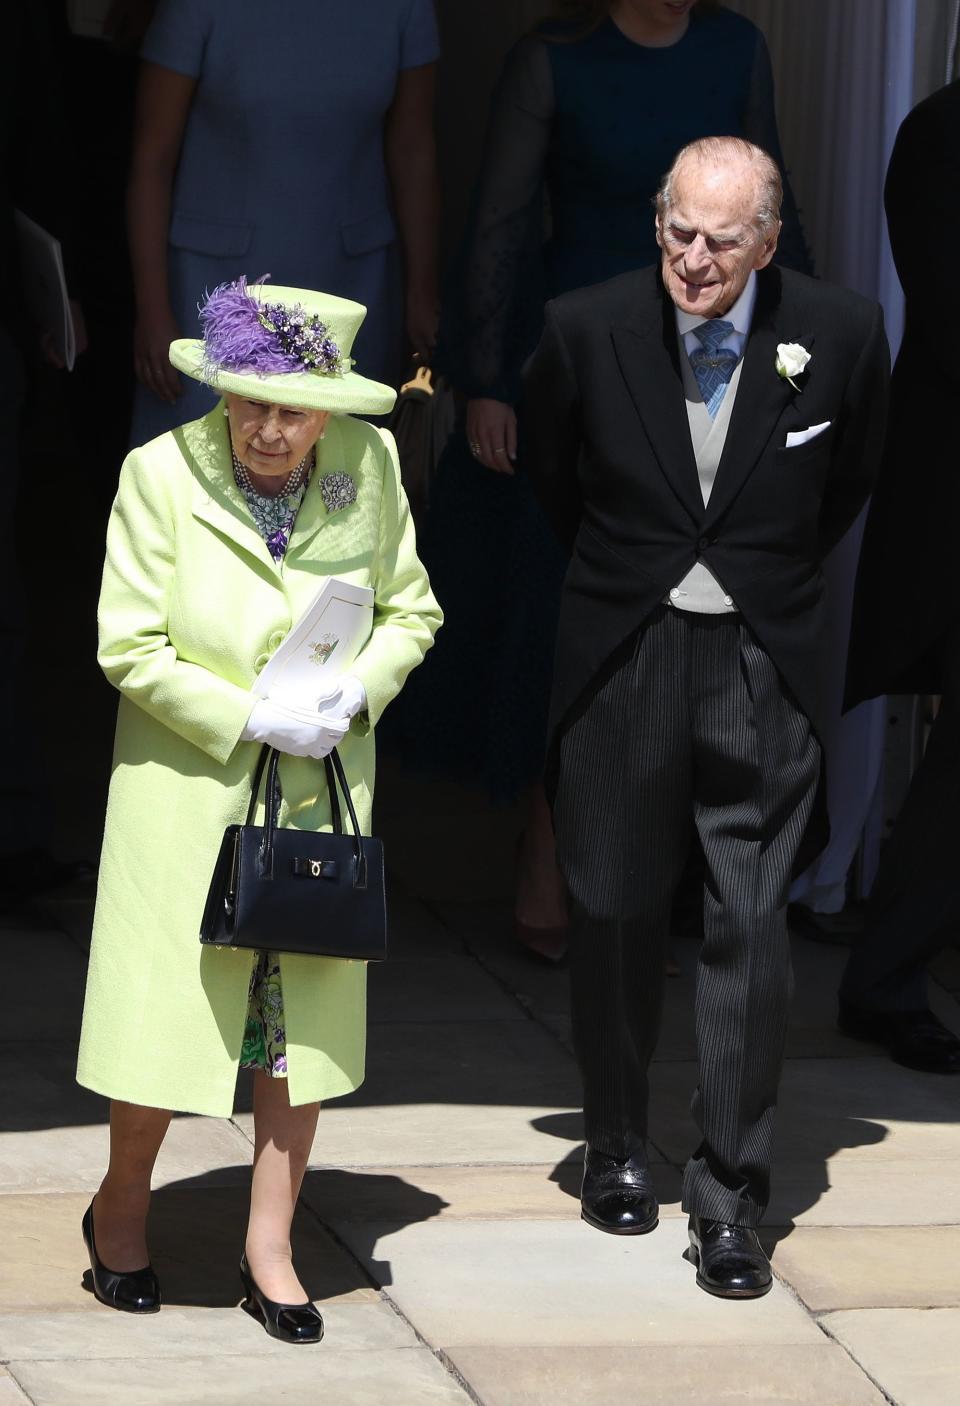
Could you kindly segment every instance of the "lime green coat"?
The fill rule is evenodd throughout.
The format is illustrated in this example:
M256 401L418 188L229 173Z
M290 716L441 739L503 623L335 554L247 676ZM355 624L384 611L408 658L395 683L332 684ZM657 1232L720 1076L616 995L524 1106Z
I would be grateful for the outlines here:
M431 644L442 617L415 549L415 538L390 433L351 417L331 418L283 563L274 564L233 481L226 420L219 405L211 414L132 452L124 464L109 527L99 614L100 665L121 694L78 1066L79 1083L115 1099L187 1112L224 1116L232 1112L253 953L201 948L197 937L205 896L224 827L244 818L258 745L239 741L254 701L253 679L329 574L374 588L374 632L352 670L365 685L369 705L340 748L361 825L369 833L375 762L373 726ZM345 1094L361 1083L364 1074L366 969L363 963L283 955L281 962L291 1103L301 1104ZM311 830L331 827L322 765L309 759L283 758L284 824ZM328 516L316 479L332 471L347 471L358 486L357 502Z

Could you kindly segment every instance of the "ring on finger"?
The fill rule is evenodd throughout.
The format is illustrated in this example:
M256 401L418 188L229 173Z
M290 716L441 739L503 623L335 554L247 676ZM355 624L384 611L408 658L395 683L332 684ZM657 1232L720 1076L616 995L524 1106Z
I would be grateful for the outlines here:
M497 448L493 451L495 455L499 455L506 454L507 451L505 446Z

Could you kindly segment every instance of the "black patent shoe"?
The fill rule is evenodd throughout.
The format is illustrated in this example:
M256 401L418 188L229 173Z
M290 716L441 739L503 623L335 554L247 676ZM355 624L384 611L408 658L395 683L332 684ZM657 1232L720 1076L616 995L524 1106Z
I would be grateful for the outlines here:
M697 1269L697 1284L706 1291L716 1296L733 1299L755 1298L766 1294L772 1286L772 1275L769 1261L760 1244L755 1229L702 1218L692 1213L689 1220L690 1249L687 1256Z
M646 1234L658 1225L659 1208L648 1168L633 1158L620 1161L591 1149L588 1144L585 1152L581 1204L582 1218L592 1226L611 1234L628 1235Z
M853 1005L841 998L839 1002L838 1029L853 1038L880 1044L887 1048L895 1062L909 1068L931 1073L960 1074L960 1040L928 1009L903 1012L871 1010Z
M130 1313L153 1313L159 1311L161 1304L160 1286L156 1274L150 1264L136 1271L128 1272L112 1271L103 1264L97 1254L94 1235L93 1201L82 1219L82 1233L89 1255L94 1293L97 1300L106 1306Z
M312 1303L289 1305L277 1303L266 1297L258 1287L250 1272L245 1254L240 1261L240 1275L247 1296L241 1307L261 1323L269 1335L286 1343L319 1343L323 1337L324 1329L322 1315Z

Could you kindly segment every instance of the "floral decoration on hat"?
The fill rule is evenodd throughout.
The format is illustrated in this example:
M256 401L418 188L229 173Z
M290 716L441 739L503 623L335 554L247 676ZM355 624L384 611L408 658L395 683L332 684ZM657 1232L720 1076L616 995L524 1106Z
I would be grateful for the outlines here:
M329 334L327 326L317 314L308 314L300 303L289 307L281 302L261 302L250 294L245 276L219 286L208 297L199 310L203 333L203 355L205 372L226 371L256 374L262 376L304 371L340 376L353 365ZM265 283L266 274L252 286L259 287Z

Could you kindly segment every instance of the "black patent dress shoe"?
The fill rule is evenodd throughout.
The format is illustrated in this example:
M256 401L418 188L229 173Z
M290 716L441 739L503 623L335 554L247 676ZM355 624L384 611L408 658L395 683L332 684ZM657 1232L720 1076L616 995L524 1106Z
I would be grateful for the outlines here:
M854 1038L879 1044L887 1048L895 1062L909 1068L931 1073L960 1074L960 1040L928 1009L904 1012L874 1011L853 1005L841 999L839 1003L838 1026L841 1032Z
M690 1243L688 1257L697 1269L697 1284L706 1291L718 1297L737 1299L755 1298L766 1294L772 1286L772 1275L768 1259L760 1244L754 1228L733 1225L703 1218L691 1213L688 1226Z
M97 1254L94 1235L93 1206L92 1201L82 1219L82 1233L89 1255L94 1293L97 1300L106 1306L130 1313L153 1313L159 1311L161 1304L160 1286L156 1275L150 1264L136 1271L128 1272L112 1271L104 1265Z
M612 1234L627 1235L646 1234L658 1225L659 1208L648 1168L634 1159L620 1161L592 1149L588 1146L585 1153L581 1199L582 1219L596 1228Z
M254 1281L245 1254L240 1261L240 1275L247 1296L241 1306L244 1310L261 1323L269 1335L286 1343L319 1343L323 1337L324 1327L322 1316L315 1306L310 1302L294 1305L276 1303L265 1296Z

